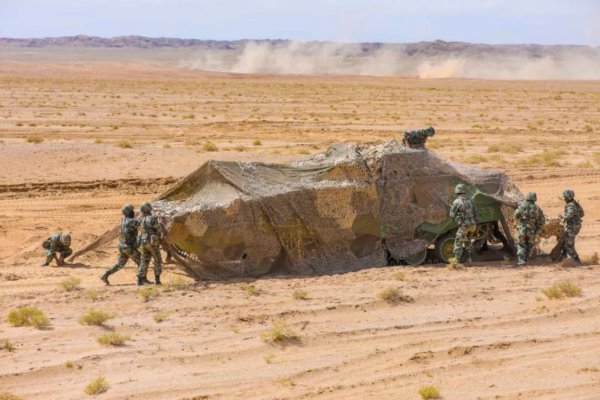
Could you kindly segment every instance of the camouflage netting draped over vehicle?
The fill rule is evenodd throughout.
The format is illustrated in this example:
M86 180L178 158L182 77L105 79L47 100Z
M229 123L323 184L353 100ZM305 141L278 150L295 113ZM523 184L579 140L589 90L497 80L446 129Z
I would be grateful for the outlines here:
M424 223L437 224L448 219L448 209L454 198L453 186L462 181L472 191L479 190L501 204L505 222L500 227L510 242L514 236L508 227L520 193L503 173L478 169L448 161L428 150L403 148L395 140L375 145L335 144L326 151L288 165L242 162L209 161L154 201L153 207L166 221L168 233L166 241L186 270L201 278L217 279L235 276L259 276L274 271L286 271L297 274L342 272L383 265L391 258L401 260L425 250L431 241L415 237L417 227Z
M415 229L424 222L438 223L446 219L455 183L464 182L508 205L505 215L511 217L519 193L504 174L473 168L450 162L429 151L403 148L395 140L377 145L336 144L324 152L289 165L210 161L163 195L153 205L168 221L168 242L197 276L215 278L264 275L276 269L301 274L339 272L386 264L388 255L399 260L421 251L429 245L428 241L415 238Z

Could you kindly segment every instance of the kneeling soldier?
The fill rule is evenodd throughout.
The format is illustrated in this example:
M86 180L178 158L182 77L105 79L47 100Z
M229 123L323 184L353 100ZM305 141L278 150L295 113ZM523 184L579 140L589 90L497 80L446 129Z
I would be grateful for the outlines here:
M41 246L45 249L46 260L40 266L48 266L54 258L56 261L58 266L64 265L64 260L68 257L73 253L72 249L70 248L71 242L71 235L68 233L57 233L46 239ZM61 256L57 258L57 254Z

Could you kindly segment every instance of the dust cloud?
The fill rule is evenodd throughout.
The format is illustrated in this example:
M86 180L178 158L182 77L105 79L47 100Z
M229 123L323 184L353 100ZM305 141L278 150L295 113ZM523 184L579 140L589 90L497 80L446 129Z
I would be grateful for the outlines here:
M412 44L356 44L324 42L285 41L281 42L263 41L251 41L238 48L202 50L194 59L180 62L181 67L210 71L247 74L302 75L355 75L378 76L414 76L428 78L528 79L595 80L600 78L600 49L582 46L535 46L527 45L497 46L461 44L442 42L424 42Z

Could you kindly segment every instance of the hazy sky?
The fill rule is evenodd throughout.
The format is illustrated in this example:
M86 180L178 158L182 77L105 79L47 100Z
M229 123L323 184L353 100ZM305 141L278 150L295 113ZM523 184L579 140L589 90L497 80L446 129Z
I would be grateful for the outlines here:
M531 43L552 44L559 43L600 45L600 0L363 0L0 0L0 37L39 37L83 34L109 37L123 35L161 36L206 39L258 39L271 38L317 40L403 42L440 39L487 43Z

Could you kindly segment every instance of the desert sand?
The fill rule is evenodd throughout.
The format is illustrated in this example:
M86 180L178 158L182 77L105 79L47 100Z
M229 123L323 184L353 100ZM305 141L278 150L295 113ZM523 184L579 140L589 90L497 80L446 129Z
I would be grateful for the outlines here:
M435 384L444 399L600 399L600 279L597 256L600 229L600 81L513 81L313 76L309 77L215 74L144 63L103 62L1 62L0 69L0 337L16 346L12 351L0 346L0 390L27 399L84 399L86 384L103 375L110 386L100 399L419 399L419 387ZM272 276L256 280L240 279L218 282L194 282L174 265L167 266L159 296L143 302L134 283L133 263L110 278L113 285L106 288L98 277L116 261L116 243L78 259L75 264L42 268L42 240L57 230L71 230L76 250L119 222L121 205L151 200L208 159L286 161L319 151L336 141L370 142L401 137L403 129L431 125L438 129L428 147L449 159L506 172L524 192L536 190L541 208L552 218L562 211L561 189L572 187L587 212L577 246L587 265L554 264L541 257L525 268L514 268L512 261L481 263L460 270L442 265L379 267L333 276ZM10 310L27 305L40 307L50 319L49 328L13 327L5 319ZM260 337L277 321L284 321L299 338L288 343L272 344ZM583 290L580 297L548 299L541 290L566 279ZM103 326L83 326L78 319L93 308L115 315ZM378 297L388 287L398 288L415 302L390 305ZM97 337L112 330L130 337L123 346L108 347L97 343ZM81 281L77 289L65 292L60 283L73 276Z

